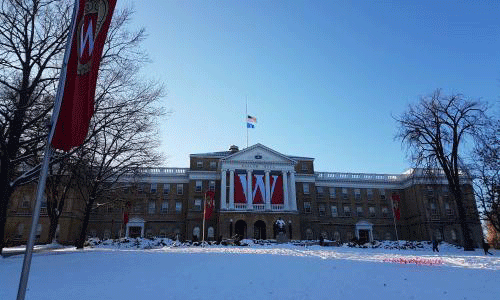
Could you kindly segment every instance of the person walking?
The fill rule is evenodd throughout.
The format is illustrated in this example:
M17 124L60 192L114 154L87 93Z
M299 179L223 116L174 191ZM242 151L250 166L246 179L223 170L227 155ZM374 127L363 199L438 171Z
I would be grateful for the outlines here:
M438 249L439 244L437 240L435 238L432 242L433 249L432 247L433 252L439 252L439 247Z
M490 247L489 243L488 243L485 241L483 241L483 248L485 255L489 255L487 254L494 255L488 251Z

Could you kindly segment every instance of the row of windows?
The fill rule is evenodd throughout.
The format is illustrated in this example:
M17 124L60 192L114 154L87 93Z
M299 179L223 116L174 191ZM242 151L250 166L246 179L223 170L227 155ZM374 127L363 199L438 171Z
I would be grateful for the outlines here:
M156 201L149 201L148 208L148 214L156 214L157 212L157 206ZM169 201L163 201L161 204L159 213L160 212L161 214L165 214L169 213ZM175 212L177 213L181 213L182 211L182 202L180 201L176 201L175 204ZM134 213L141 213L142 211L142 206L141 204L137 204L135 205L134 206Z
M210 169L216 169L217 167L217 162L213 161L210 161L209 164ZM196 167L200 169L204 167L204 162L202 161L197 161Z
M170 194L171 190L171 184L169 183L164 183L163 186L163 194L167 195ZM184 185L182 184L175 184L176 190L176 194L179 195L183 195L184 191ZM151 183L150 188L150 193L152 194L156 194L158 190L158 184L156 183ZM137 186L137 190L138 194L142 194L145 190L146 184L140 184ZM130 188L129 187L125 187L124 189L124 193L129 193Z
M202 192L203 182L202 180L197 180L195 184L195 191L198 192ZM215 181L209 181L208 189L211 191L215 191Z
M316 193L320 196L325 195L326 189L328 189L328 194L330 198L337 198L337 188L333 187L325 188L327 187L317 186L316 189ZM343 199L347 200L349 196L349 188L341 188L341 195ZM354 192L354 196L356 200L361 200L361 189L355 187ZM310 194L310 183L303 183L303 194ZM373 200L374 196L373 189L366 189L366 192L368 200ZM378 193L381 200L386 200L386 194L384 189L378 189Z
M351 211L351 207L347 205L343 207L342 215L339 211L337 205L330 205L330 213L332 217L337 217L342 216L349 217L353 216ZM322 204L318 205L319 216L326 216L327 214L326 209L326 205ZM357 205L355 215L364 217L365 213L364 208ZM368 216L372 217L376 217L377 213L376 214L376 209L373 205L368 208ZM389 208L385 206L381 208L381 213L383 217L388 217L390 216L389 212ZM304 213L311 213L311 202L304 202Z

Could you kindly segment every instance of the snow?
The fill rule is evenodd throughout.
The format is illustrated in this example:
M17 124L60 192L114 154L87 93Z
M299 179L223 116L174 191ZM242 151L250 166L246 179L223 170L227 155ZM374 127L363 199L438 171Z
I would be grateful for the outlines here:
M26 299L241 299L427 299L493 299L500 294L500 251L490 250L495 256L485 256L481 248L473 252L466 252L452 245L442 243L439 253L433 253L430 243L405 243L408 249L402 250L394 248L397 244L393 242L376 243L375 248L350 247L346 244L336 247L323 247L306 242L298 242L278 245L270 242L255 243L251 240L242 240L246 246L225 246L215 245L195 246L166 239L124 239L117 241L90 240L84 251L58 245L39 246L39 251L33 257ZM0 299L15 299L17 291L23 256L17 255L0 259ZM15 251L11 248L4 251Z

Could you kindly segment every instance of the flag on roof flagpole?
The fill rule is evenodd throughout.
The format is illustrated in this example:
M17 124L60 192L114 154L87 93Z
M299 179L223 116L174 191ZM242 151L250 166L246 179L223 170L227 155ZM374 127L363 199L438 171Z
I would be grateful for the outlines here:
M33 211L31 228L25 252L17 296L17 300L25 300L27 285L36 231L38 224L42 197L44 193L50 159L54 148L67 151L74 147L81 145L86 137L90 120L93 114L93 109L98 69L106 37L117 0L75 0L71 22L57 90L51 122L37 188L35 206Z

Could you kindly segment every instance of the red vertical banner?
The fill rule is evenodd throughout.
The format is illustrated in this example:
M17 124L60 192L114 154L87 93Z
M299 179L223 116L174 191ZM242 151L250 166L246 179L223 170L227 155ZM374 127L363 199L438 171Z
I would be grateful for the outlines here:
M79 8L76 19L76 29L72 41L63 96L58 119L51 145L56 149L67 151L74 147L81 145L87 136L90 120L94 112L94 101L97 78L102 52L111 20L117 0L79 0Z
M397 194L393 193L392 196L393 207L394 215L396 219L396 220L400 220L400 196Z
M246 174L236 174L235 172L234 177L234 202L237 203L246 203L246 197L245 192L247 188L246 178Z
M264 204L265 194L265 190L264 175L253 175L252 186L253 204Z
M205 194L205 220L209 220L213 212L215 204L215 193L212 191L207 191Z
M283 193L283 177L281 176L276 175L272 175L270 179L270 183L271 187L270 186L271 198L271 204L284 204Z

